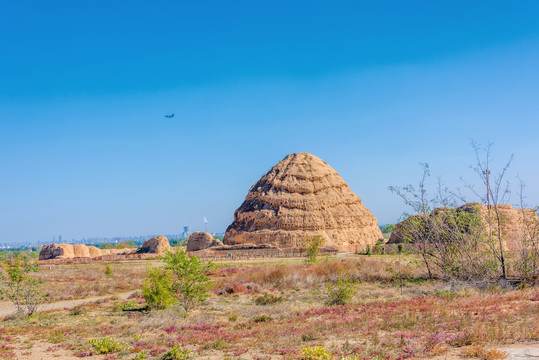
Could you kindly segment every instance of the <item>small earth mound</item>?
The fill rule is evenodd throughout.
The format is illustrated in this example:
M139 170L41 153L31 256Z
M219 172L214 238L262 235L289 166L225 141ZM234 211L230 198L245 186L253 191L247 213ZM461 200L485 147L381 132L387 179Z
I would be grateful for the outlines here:
M39 260L43 260L69 258L92 258L107 255L115 255L132 253L133 249L100 249L94 246L87 246L83 244L54 244L45 245L40 252L39 256Z
M147 253L157 254L161 254L172 249L166 236L158 236L146 240L142 246L137 249L100 249L94 246L88 246L84 244L54 244L44 245L39 255L39 260L61 259L78 258L95 258L106 255L123 255Z
M478 203L468 203L454 209L443 207L434 209L429 215L413 215L397 224L391 234L388 244L395 244L407 242L413 243L413 237L425 235L433 231L428 224L438 225L439 221L429 221L446 213L454 211L458 214L459 213L469 214L477 216L479 229L468 226L462 226L461 232L466 233L471 233L475 232L484 233L488 233L489 221L489 216L495 220L495 209L491 206L490 210L486 205ZM528 235L525 233L531 229L535 232L539 225L539 217L534 209L519 209L507 204L502 204L495 206L500 216L500 228L502 235L505 248L509 250L518 250L523 239Z
M212 247L217 246L221 246L224 244L220 240L216 239L210 234L206 232L202 232L196 231L190 235L187 245L187 251L197 251L206 249Z
M137 249L136 253L140 254L141 253L150 253L161 254L167 251L171 251L171 247L167 238L167 237L161 235L159 236L148 239L144 242L142 246Z

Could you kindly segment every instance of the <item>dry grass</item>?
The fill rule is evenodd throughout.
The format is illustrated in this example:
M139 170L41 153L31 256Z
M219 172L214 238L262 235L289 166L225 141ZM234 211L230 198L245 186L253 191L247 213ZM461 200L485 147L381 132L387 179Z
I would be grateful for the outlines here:
M400 260L400 265L397 257L385 256L368 256L340 259L328 259L320 261L315 265L310 266L298 264L285 264L253 266L240 268L230 267L221 267L216 275L216 286L220 287L227 282L241 282L256 283L266 288L287 289L310 288L333 280L341 274L349 275L362 282L395 282L399 277L395 274L402 271L404 279L421 280L426 276L424 270L416 264L416 258L411 255Z
M472 345L472 346L465 348L463 352L463 355L468 358L478 358L482 360L500 360L508 358L508 353L506 352L495 349L488 349L482 346L478 345Z
M157 261L127 261L123 262L108 263L112 270L112 277L105 274L105 262L100 262L81 264L50 265L41 266L39 271L35 276L45 281L45 290L52 301L68 300L95 296L99 296L139 289L142 285L148 264L152 263L157 264Z

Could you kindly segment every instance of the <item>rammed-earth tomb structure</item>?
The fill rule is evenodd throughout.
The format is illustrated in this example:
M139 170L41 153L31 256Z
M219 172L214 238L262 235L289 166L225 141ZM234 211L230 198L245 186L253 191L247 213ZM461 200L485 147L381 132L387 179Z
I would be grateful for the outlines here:
M224 245L247 244L268 244L283 248L301 247L301 241L307 237L320 235L325 238L325 246L332 246L341 251L359 251L375 245L377 241L383 238L376 219L359 198L337 172L323 160L308 153L295 153L287 156L251 187L242 205L235 211L233 223L227 228L224 239Z
M82 258L96 258L101 256L110 255L150 254L162 254L172 249L167 238L161 235L146 240L143 245L136 249L100 249L94 246L89 246L82 244L53 244L45 245L40 252L39 256L39 260L61 259Z

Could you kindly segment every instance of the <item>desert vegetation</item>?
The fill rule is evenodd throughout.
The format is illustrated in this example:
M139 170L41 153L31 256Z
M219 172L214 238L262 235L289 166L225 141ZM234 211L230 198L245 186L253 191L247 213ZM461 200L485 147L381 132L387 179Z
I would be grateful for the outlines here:
M57 265L54 270L46 268L35 274L47 284L59 280L60 272L81 279L89 266L94 266L99 280L108 281L109 295L126 291L125 283L133 284L130 296L112 295L72 307L56 309L23 317L6 317L1 324L1 355L7 358L16 358L40 348L48 356L127 359L396 359L439 356L484 357L498 345L539 340L539 293L535 287L514 288L494 282L479 287L440 279L430 279L420 255L405 252L401 254L371 255L342 255L320 258L315 264L305 265L302 259L268 259L223 263L206 269L203 263L191 268L202 269L210 282L193 293L205 295L197 301L198 306L186 307L173 296L174 269L179 261L185 265L188 258L111 263L112 276L106 276L104 264ZM147 293L163 294L162 290L147 285L152 282L164 286L169 297L156 300ZM81 294L73 294L73 298L85 297L88 292L77 286ZM59 298L53 286L51 296Z

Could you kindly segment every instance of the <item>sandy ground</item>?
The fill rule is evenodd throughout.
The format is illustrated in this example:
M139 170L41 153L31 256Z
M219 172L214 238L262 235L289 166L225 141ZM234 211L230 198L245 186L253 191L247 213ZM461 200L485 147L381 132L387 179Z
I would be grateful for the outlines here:
M539 344L532 344L528 345L517 345L500 348L502 350L509 354L508 360L518 360L527 359L531 360L535 359L539 359Z
M70 360L81 359L78 357L74 356L72 352L55 345L50 344L42 340L41 341L33 342L31 348L27 348L26 346L19 346L15 351L16 355L15 359L28 360L47 360L51 359L64 360ZM535 360L539 359L539 344L532 344L528 345L516 345L501 347L499 349L508 353L508 357L507 360ZM450 360L465 359L460 354L461 350L459 349L455 349L444 356L436 358ZM95 355L89 358L92 359L99 360L104 359L104 355ZM210 359L215 360L221 359L220 355L215 357L209 357Z

